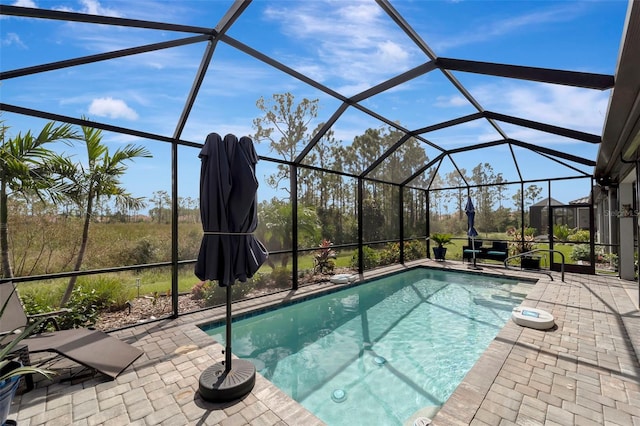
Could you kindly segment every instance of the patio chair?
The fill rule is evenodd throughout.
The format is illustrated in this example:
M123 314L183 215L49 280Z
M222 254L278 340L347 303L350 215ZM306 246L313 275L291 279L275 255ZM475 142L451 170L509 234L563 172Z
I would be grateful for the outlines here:
M27 345L29 353L52 352L114 379L138 358L142 355L142 351L110 335L98 330L87 328L78 328L65 330L47 331L29 337L21 342ZM26 314L12 282L0 283L0 307L8 300L4 314L0 318L0 334L9 334L26 326L31 318ZM59 311L51 314L61 314L65 311Z

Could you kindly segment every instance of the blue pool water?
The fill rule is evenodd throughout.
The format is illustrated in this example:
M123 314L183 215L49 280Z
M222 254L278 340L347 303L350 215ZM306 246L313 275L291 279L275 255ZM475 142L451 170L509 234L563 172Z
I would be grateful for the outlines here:
M482 275L418 268L233 322L232 331L232 350L237 357L253 360L258 372L329 425L401 425L421 410L439 407L445 402L509 318L512 308L519 305L523 296L512 291L519 281ZM224 345L225 328L224 324L207 329L207 333Z

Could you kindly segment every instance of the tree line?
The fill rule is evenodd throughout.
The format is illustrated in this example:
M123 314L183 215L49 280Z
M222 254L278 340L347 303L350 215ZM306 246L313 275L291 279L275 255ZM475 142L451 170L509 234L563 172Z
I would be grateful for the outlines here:
M466 169L456 169L442 177L435 167L412 180L410 188L403 188L403 208L400 212L400 186L381 182L399 183L412 176L430 161L420 141L409 137L397 150L378 165L363 182L363 239L367 242L394 240L399 238L400 215L403 215L405 238L425 237L427 216L435 229L445 226L462 231L466 223L464 211L468 194L476 201L477 222L487 232L506 229L518 224L519 217L513 213L537 201L542 189L536 185L526 186L524 193L519 189L511 195L514 209L507 207L508 187L502 173L496 173L490 163L480 163L468 174ZM299 248L315 248L321 239L327 239L337 244L358 243L357 207L358 179L330 171L337 171L356 176L366 170L402 139L405 134L390 126L373 129L369 128L354 138L350 145L336 139L334 132L330 129L323 134L301 162L314 168L297 167L296 172ZM272 95L269 99L260 98L256 103L261 115L254 120L254 142L268 144L271 152L289 163L294 163L313 139L326 125L320 122L314 129L309 126L318 115L318 100L303 99L298 104L290 93ZM266 178L267 185L288 194L284 197L260 202L258 234L272 250L292 250L291 231L291 164L278 164L276 173ZM429 206L426 191L418 188L429 188Z

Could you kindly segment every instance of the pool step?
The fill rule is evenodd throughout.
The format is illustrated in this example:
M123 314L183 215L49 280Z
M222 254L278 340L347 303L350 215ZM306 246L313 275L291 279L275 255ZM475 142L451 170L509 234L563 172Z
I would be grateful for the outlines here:
M442 407L439 405L435 406L428 406L424 407L413 414L408 420L404 422L404 426L415 426L425 419L433 419L440 409Z
M510 294L516 297L526 297L528 294L533 288L535 284L533 283L525 283L519 282L510 292Z

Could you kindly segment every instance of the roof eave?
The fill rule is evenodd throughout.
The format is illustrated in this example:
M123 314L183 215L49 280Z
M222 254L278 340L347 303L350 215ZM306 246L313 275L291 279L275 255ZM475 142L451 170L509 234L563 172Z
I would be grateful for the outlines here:
M629 165L624 162L635 159L635 154L629 158L629 151L636 151L639 146L633 147L632 143L636 137L636 146L640 140L640 77L640 23L640 2L630 0L618 60L615 78L615 86L612 91L603 131L602 142L598 153L594 176L599 180L619 182L622 174L629 170Z

